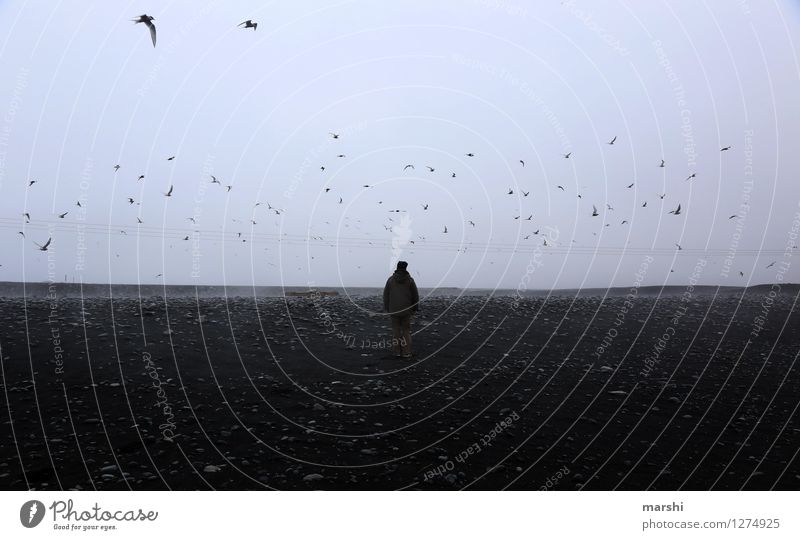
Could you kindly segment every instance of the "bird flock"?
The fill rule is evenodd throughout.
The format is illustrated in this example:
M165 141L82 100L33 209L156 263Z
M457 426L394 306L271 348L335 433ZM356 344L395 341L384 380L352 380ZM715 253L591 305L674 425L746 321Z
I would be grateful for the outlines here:
M157 32L153 16L143 14L131 20L136 24L142 24L148 29L153 46L157 44ZM214 175L209 175L209 183L224 189L226 193L231 193L233 184L224 184ZM249 19L238 24L237 28L257 30L258 23ZM676 205L666 213L673 216L681 216L683 211L682 204L676 201ZM52 237L41 243L33 242L38 250L46 252L51 245ZM416 163L405 163L400 168L401 172L416 171ZM284 210L273 206L267 202L266 210L280 216ZM514 220L531 221L535 218L533 213L529 213L524 219L521 214L514 216ZM592 209L589 215L594 219L601 215L596 204L591 204ZM437 170L437 166L425 163L424 168L428 174L434 174ZM171 198L175 192L175 186L171 184L166 192L162 192L164 197ZM140 206L141 202L135 200L132 196L126 197L128 205ZM331 131L327 133L331 139L339 141L342 137L339 133ZM683 181L688 182L697 179L697 172L692 172ZM384 229L391 232L395 222L389 217L389 224L384 225ZM616 135L605 143L609 146L614 146L618 139ZM477 157L474 151L463 153L466 158L473 159ZM526 240L539 234L539 229L522 237ZM65 219L69 214L69 210L57 214L58 219ZM448 224L442 224L441 234L449 234ZM522 198L527 199L532 192L521 189ZM419 203L423 211L429 211L430 203ZM565 159L571 159L573 155L572 151L560 155ZM556 185L555 189L567 194L566 188L562 185ZM25 223L30 223L31 217L29 212L24 212ZM342 152L334 154L337 159L343 159L348 156ZM32 189L38 180L28 180L28 189ZM664 169L667 165L662 158L656 167ZM116 163L113 168L116 175L123 166ZM509 187L505 193L512 197L515 193L514 189ZM473 228L478 226L472 218L466 221ZM720 152L726 152L732 149L731 145L720 148ZM625 189L633 189L635 181L624 185ZM344 198L334 193L340 205L344 203ZM458 178L455 171L447 171L452 179ZM137 183L145 180L145 175L141 174L136 178ZM329 194L334 188L325 186L323 193ZM523 169L526 165L525 159L518 159L520 165ZM662 201L667 195L667 193L655 194ZM607 213L614 210L611 204L606 203ZM196 218L190 217L186 219L196 226ZM177 158L174 154L165 159L171 162ZM629 220L622 219L620 226L630 224ZM389 212L399 213L406 211L392 208ZM136 216L137 225L143 224L141 217ZM326 167L323 163L319 168L321 172L326 172ZM678 242L674 244L677 250L684 250ZM372 189L371 184L363 184L363 189ZM728 219L736 219L739 214L731 214ZM648 208L646 199L639 207ZM548 246L546 238L542 237L543 246ZM238 231L237 236L243 242L242 233ZM425 236L419 235L416 240L425 240ZM257 225L257 220L251 219L251 225ZM576 193L577 198L583 199L582 193ZM261 206L262 202L256 202L254 208ZM187 242L190 236L186 235L182 239ZM81 202L77 201L76 206L81 208ZM20 235L25 238L24 232L18 231ZM415 240L409 240L410 244L415 244ZM776 263L772 262L766 267L768 268ZM318 235L311 238L322 239ZM739 275L745 275L740 270ZM241 221L234 218L234 222ZM609 227L608 222L604 227ZM382 200L377 204L383 204Z

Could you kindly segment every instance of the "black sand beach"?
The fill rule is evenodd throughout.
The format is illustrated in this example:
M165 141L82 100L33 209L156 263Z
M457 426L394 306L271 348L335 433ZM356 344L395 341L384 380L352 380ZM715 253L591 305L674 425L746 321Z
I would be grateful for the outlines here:
M388 322L378 296L267 297L159 296L76 296L63 286L55 286L55 297L9 295L1 301L2 411L0 486L5 489L514 489L537 490L800 489L800 389L797 287L785 285L779 290L766 286L746 289L687 288L641 289L633 299L623 290L575 294L488 297L484 295L426 297L413 324L415 357L409 361L390 356Z

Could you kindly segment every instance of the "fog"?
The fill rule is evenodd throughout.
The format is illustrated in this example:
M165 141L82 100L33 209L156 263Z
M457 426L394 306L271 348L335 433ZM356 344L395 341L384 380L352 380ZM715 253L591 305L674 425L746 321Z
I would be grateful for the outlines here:
M0 281L332 286L381 286L398 260L406 260L419 286L536 289L701 283L740 286L798 279L795 250L799 220L800 66L797 59L800 13L797 2L542 2L406 2L124 2L0 2L0 265ZM145 25L130 22L143 12L154 17L158 39L154 48ZM257 30L236 27L246 19L258 22Z

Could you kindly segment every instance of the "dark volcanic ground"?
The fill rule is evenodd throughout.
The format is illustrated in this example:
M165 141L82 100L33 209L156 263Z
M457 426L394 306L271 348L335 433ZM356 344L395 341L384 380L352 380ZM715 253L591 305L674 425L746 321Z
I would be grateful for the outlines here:
M386 349L365 344L387 338L388 320L369 311L380 309L380 298L262 299L114 299L59 299L53 312L47 299L2 299L0 338L2 369L0 487L7 489L525 489L800 489L800 377L796 363L800 343L796 291L771 298L766 290L700 296L683 303L680 293L660 298L640 295L627 310L624 297L524 299L517 306L511 298L428 298L413 325L416 357L410 361L392 358ZM647 358L655 364L644 374Z

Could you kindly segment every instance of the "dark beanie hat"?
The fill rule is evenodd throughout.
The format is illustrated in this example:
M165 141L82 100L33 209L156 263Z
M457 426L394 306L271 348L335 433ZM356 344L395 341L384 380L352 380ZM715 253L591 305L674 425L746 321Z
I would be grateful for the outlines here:
M406 261L398 261L397 266L397 270L404 270L407 268L408 264Z

